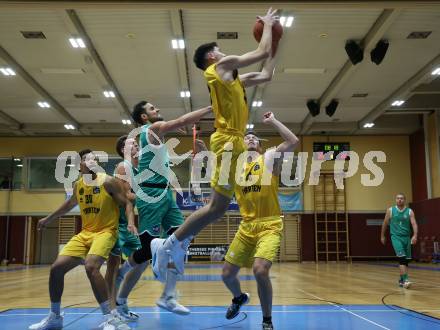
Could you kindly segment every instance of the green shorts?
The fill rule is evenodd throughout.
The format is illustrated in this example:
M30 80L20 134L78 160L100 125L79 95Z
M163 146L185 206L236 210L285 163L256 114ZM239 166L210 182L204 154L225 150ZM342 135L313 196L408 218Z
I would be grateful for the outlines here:
M178 207L174 199L172 191L169 188L168 191L162 199L155 203L147 203L138 198L136 201L136 206L138 210L139 218L139 227L138 231L140 235L145 232L154 237L166 237L170 229L179 227L184 221L184 219L181 211ZM163 189L155 188L142 188L151 196L157 195L159 190L163 192Z
M407 259L411 259L411 238L408 236L402 236L392 235L391 238L392 245L395 251L397 257L406 257Z
M134 235L125 228L119 228L119 237L110 253L115 256L121 256L122 254L128 257L136 251L142 247L139 237Z

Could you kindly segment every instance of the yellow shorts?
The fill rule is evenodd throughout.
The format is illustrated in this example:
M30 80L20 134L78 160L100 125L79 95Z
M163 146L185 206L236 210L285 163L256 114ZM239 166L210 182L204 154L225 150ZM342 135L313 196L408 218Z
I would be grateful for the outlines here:
M79 257L85 259L88 254L100 256L107 259L112 249L116 242L117 238L117 233L111 232L91 232L84 230L78 234L72 237L59 254L64 256Z
M238 230L227 252L225 259L228 262L239 267L252 267L254 258L261 258L273 262L279 249L282 237L283 225L282 219L279 217L269 217L241 223Z
M236 183L235 177L237 166L237 162L238 158L246 149L244 142L243 134L238 132L234 132L218 129L210 138L210 150L216 154L216 162L215 171L211 181L211 186L214 190L223 195L232 198ZM225 166L221 167L223 151L228 152L231 157L230 166L229 168L226 163Z

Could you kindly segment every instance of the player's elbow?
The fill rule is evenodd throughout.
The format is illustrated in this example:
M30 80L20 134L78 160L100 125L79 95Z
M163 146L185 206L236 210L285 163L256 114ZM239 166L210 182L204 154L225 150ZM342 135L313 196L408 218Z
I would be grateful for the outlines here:
M292 150L296 148L299 142L299 140L296 136L289 139L288 144L288 150Z
M270 82L272 80L273 76L273 74L266 74L263 78L263 82Z

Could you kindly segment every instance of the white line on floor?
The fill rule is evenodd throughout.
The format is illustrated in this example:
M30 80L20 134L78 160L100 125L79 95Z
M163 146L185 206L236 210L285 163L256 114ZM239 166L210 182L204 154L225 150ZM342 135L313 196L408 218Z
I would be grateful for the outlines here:
M366 321L376 326L386 330L391 330L391 329L381 325L360 315L353 312L342 307L341 306L328 301L325 301L329 304L338 308L339 308L344 311L365 321ZM323 300L323 301L325 300L313 294L307 292L301 289L297 289L299 288L295 289L297 290L316 299Z

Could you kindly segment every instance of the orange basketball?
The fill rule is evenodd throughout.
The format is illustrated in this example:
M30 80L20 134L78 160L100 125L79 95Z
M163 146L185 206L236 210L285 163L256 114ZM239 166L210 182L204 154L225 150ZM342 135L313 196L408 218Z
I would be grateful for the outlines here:
M279 22L280 21L276 21L272 27L272 56L274 56L276 52L278 45L278 43L281 38L283 34L283 28ZM264 23L261 20L257 20L255 24L254 23L253 33L254 37L257 42L260 42L263 32L264 27Z

